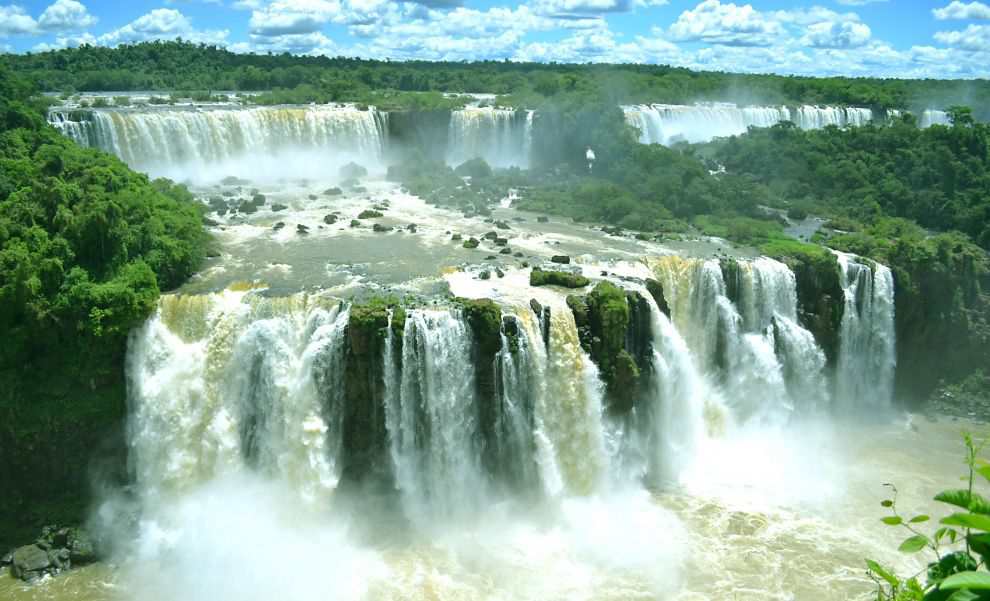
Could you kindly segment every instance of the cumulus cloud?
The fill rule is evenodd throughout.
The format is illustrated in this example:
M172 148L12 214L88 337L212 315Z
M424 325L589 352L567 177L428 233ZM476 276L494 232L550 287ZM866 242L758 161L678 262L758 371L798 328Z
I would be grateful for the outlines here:
M946 45L973 51L990 53L990 26L986 25L977 25L971 24L965 30L959 31L942 31L935 33L934 38L938 41Z
M889 0L837 0L838 4L853 6L860 6L875 3L887 2Z
M0 6L0 36L30 34L36 32L38 27L36 22L22 7L15 5L8 6Z
M45 42L39 43L32 47L32 51L37 52L42 52L77 47L83 45L97 45L99 42L97 38L91 34L86 33L75 36L57 36L54 42Z
M780 23L776 20L756 10L749 4L740 6L733 3L722 4L719 0L704 0L692 10L684 11L668 29L667 34L670 39L678 41L693 41L734 46L767 46L772 44L776 38L784 33Z
M253 10L249 22L249 27L252 34L266 36L296 35L317 32L334 19L340 16L342 11L342 4L336 0L276 0L260 10Z
M945 7L933 9L932 12L936 19L941 20L965 20L990 19L990 6L982 2L974 1L968 3L954 0Z
M155 9L130 23L120 28L99 36L98 43L105 45L113 45L159 39L173 39L177 37L196 42L213 43L224 43L228 35L229 31L199 31L194 28L188 18L176 9Z
M46 8L37 21L41 29L48 31L66 31L87 28L97 23L97 18L90 14L83 4L75 0L58 0Z
M806 45L819 48L856 48L864 45L871 39L871 30L865 23L842 21L840 22L821 22L810 25L803 40Z

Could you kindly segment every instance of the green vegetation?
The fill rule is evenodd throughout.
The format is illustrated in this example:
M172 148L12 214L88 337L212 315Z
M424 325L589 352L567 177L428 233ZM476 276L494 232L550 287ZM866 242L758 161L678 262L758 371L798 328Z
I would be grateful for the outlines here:
M553 270L545 270L538 268L534 268L530 274L530 286L543 286L550 285L568 288L580 288L590 285L590 280L582 275L573 273Z
M178 286L193 272L204 256L207 243L200 207L186 188L132 172L119 160L102 152L84 150L46 126L38 105L30 100L31 86L0 68L0 331L5 332L0 361L0 447L6 451L0 470L0 515L0 546L20 532L36 530L41 521L80 520L87 489L87 462L95 450L119 438L125 404L123 358L127 333L154 311L160 291Z
M888 526L904 529L908 535L899 547L899 551L910 554L926 551L933 556L924 573L902 579L892 570L873 560L866 560L869 575L877 584L877 601L974 601L990 599L990 574L987 570L990 557L990 501L975 491L978 481L990 481L990 463L978 457L988 441L975 442L969 434L965 435L967 475L964 479L965 488L948 489L936 494L934 500L947 506L953 513L940 520L940 526L929 535L923 531L931 518L927 515L916 515L909 518L899 512L897 504L897 489L891 484L892 497L880 503L891 514L881 520Z
M840 104L879 107L947 106L959 98L971 98L972 106L990 107L990 82L978 81L903 80L870 78L821 78L700 72L660 65L548 64L489 61L469 63L442 63L423 61L389 62L360 59L292 56L286 53L262 55L238 54L217 47L178 41L161 41L108 48L93 46L23 55L6 55L2 59L37 82L42 89L68 91L153 90L196 90L208 95L213 90L270 91L254 101L266 103L338 101L362 102L384 106L394 103L409 108L442 107L448 100L440 93L490 92L507 96L503 102L534 108L569 97L606 96L619 103L659 102L686 103L702 100L724 100L745 95L751 102L771 104Z

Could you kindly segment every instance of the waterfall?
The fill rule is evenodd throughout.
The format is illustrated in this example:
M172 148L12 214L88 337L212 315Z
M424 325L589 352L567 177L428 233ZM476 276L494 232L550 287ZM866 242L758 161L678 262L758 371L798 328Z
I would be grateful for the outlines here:
M795 107L779 106L756 106L742 107L729 103L712 103L708 104L682 105L655 104L622 106L627 122L640 130L640 142L650 144L655 143L667 145L682 141L693 143L707 142L715 138L743 134L750 127L769 127L783 121L793 121L800 129L818 129L831 125L840 127L861 126L873 121L873 112L870 108L852 107L812 106L808 105Z
M137 483L151 500L190 487L222 474L249 468L292 483L306 500L318 500L334 489L338 478L337 461L340 447L340 393L343 375L343 328L349 312L300 295L279 300L229 292L196 297L164 296L155 315L130 335L127 362L131 460Z
M928 109L922 111L919 121L919 127L924 128L930 127L934 125L944 125L948 126L952 124L951 120L947 112L942 110Z
M851 407L868 407L881 408L889 406L892 400L894 371L896 364L896 354L894 320L894 285L891 270L883 265L864 261L851 254L835 251L843 276L844 310L841 326L837 376L837 397L840 402Z
M154 107L65 111L56 109L49 113L49 122L83 146L98 148L114 154L136 169L155 172L164 168L175 169L181 166L224 166L228 168L230 163L254 155L270 156L288 152L306 152L310 162L319 163L314 154L328 156L346 155L346 159L376 165L380 163L387 141L387 114L371 108L360 110L354 106L313 105L302 107L263 107L241 108L219 107ZM323 166L319 171L325 175L328 170Z
M528 167L531 144L533 111L522 113L512 109L488 107L465 107L451 113L448 137L447 162L455 166L468 160L480 157L494 167L508 167L513 166Z
M386 400L387 425L397 482L407 512L414 521L424 524L438 517L449 517L478 509L486 497L487 479L483 473L480 458L480 422L473 367L468 359L471 355L472 338L464 320L452 310L416 310L409 313L404 330L401 377L396 396L394 384L385 386L391 391Z

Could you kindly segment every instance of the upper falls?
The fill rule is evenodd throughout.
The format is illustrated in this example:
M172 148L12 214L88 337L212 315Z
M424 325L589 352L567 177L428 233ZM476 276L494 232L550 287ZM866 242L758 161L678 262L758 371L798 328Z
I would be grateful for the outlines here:
M846 127L864 125L879 118L896 115L898 111L889 111L881 115L875 115L873 109L860 107L816 106L806 105L794 107L784 106L740 106L730 103L708 103L689 105L651 104L624 106L625 120L639 130L641 143L669 145L678 142L700 143L709 141L715 138L743 134L750 127L769 127L788 120L801 129L819 129L829 126ZM948 116L944 111L926 110L921 114L919 125L925 127L936 124L948 124Z

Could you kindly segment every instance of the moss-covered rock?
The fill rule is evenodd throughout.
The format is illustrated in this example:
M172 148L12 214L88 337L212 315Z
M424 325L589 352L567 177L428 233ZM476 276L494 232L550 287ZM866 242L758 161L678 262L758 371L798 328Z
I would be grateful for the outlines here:
M661 312L663 312L667 317L671 316L669 305L666 299L662 283L654 279L646 279L646 287L648 291L653 298Z
M482 461L491 474L499 470L498 452L498 425L501 401L498 389L498 371L495 359L502 348L502 339L501 332L503 319L501 309L496 303L489 299L458 299L462 306L465 318L473 334L472 356L470 360L475 372L475 385L483 444Z
M534 268L530 275L530 286L542 286L551 285L574 289L584 287L590 285L590 280L582 275L568 272L552 270L543 270L539 268Z
M630 310L625 291L611 282L603 281L596 285L586 298L589 325L592 337L590 355L599 368L602 379L605 383L609 410L621 413L631 408L638 386L639 369L635 369L635 361L626 349L627 335L631 317Z
M795 274L797 290L799 319L802 326L812 333L825 354L829 366L834 366L837 360L840 341L841 324L844 310L844 293L841 283L842 274L835 256L831 253L826 252L819 254L807 254L782 258Z
M383 217L383 213L379 211L372 209L367 209L358 214L358 219L374 219Z
M586 297L575 295L567 295L566 302L573 315L577 329L580 343L583 349L590 354L592 351L592 345L593 335L591 330L589 310Z

